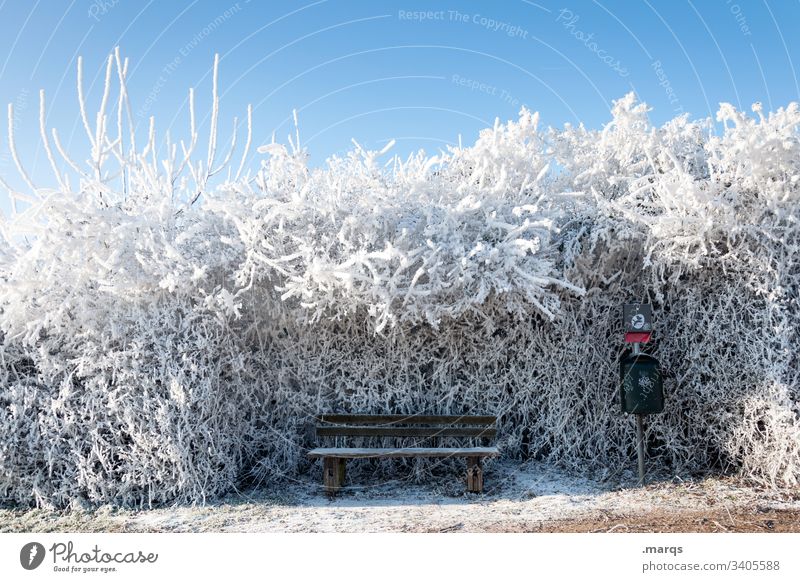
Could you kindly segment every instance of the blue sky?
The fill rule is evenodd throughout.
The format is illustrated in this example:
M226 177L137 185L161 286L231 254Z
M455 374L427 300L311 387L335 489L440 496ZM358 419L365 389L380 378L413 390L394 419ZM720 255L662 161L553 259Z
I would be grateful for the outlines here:
M800 0L652 0L632 1L546 0L394 2L343 0L264 1L0 0L0 102L16 104L14 123L21 155L37 183L52 185L43 151L38 142L38 90L45 89L49 105L47 126L57 126L68 150L82 160L89 152L78 115L75 82L76 58L83 54L88 101L93 110L101 95L104 58L117 44L131 61L130 86L134 117L143 131L151 114L156 117L158 130L181 136L185 129L187 88L196 87L199 119L206 128L214 52L221 55L222 120L244 115L248 102L254 105L255 144L267 143L273 132L285 143L293 108L299 110L301 137L314 165L351 148L351 137L374 149L396 138L395 152L404 155L423 147L431 153L459 139L470 144L481 129L499 119L514 119L522 105L541 112L544 125L582 122L596 128L608 121L611 101L633 90L654 108L651 117L657 124L685 111L695 118L713 116L720 101L748 108L756 100L773 109L799 99L800 40L793 29L800 21ZM8 154L4 128L0 148L0 173L16 185L14 165ZM221 140L228 138L230 126L223 122ZM9 207L2 193L0 207Z

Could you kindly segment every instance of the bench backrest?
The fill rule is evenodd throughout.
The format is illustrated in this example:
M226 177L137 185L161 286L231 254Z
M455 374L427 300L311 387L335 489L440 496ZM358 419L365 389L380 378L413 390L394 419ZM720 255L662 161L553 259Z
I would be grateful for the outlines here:
M338 436L369 437L475 437L491 438L496 436L496 417L483 415L370 415L348 414L323 414L316 417L317 423L316 430L317 436L334 437Z

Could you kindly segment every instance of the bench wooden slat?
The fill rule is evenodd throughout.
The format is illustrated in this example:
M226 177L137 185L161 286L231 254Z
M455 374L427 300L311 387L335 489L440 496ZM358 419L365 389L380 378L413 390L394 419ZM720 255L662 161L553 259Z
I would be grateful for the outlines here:
M495 447L472 447L450 448L413 448L315 448L308 452L308 458L322 458L326 457L341 458L392 458L415 457L490 457L499 456L499 450Z
M378 437L382 436L389 437L496 437L496 428L468 427L455 428L429 427L386 427L352 426L319 426L316 430L318 436L349 436Z
M492 438L497 436L496 417L485 415L417 415L321 414L315 417L317 422L316 433L317 437L371 437L386 438L409 437L475 437ZM438 458L465 457L467 461L467 491L480 493L483 489L483 472L481 464L483 458L500 456L498 447L434 447L430 441L425 447L322 447L313 449L307 453L308 458L323 458L323 482L327 493L332 496L344 486L346 459L373 458L434 457Z
M323 414L316 417L317 421L322 423L341 424L452 424L479 425L491 425L495 423L497 417L485 415L446 415L442 416L426 415L404 415L400 414L380 415L336 414Z

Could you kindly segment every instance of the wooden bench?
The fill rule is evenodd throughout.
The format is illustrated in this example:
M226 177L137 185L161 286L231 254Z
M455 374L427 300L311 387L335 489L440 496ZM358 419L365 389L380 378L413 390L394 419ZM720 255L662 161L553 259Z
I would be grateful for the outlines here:
M424 457L436 457L440 458L463 457L467 458L467 491L480 493L483 488L482 458L499 456L498 448L493 446L469 447L437 446L443 438L479 438L485 441L496 436L496 417L457 415L442 416L420 415L370 415L348 414L324 414L316 418L316 437L339 437L416 438L420 440L412 447L389 448L383 447L325 447L312 449L308 453L308 458L323 458L323 481L326 492L332 496L344 485L346 459Z

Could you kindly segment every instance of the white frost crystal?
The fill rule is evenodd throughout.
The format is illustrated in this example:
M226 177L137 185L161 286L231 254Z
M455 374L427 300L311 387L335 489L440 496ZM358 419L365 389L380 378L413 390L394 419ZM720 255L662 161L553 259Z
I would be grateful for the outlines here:
M500 445L508 456L534 455L576 469L620 467L632 452L630 425L617 411L622 302L649 300L655 305L655 352L665 371L666 412L651 419L654 463L675 473L721 466L772 486L796 485L800 480L799 306L800 113L796 104L765 115L760 106L749 115L723 104L718 115L723 130L714 135L712 122L677 118L658 128L648 123L646 106L629 95L615 103L611 122L600 131L577 127L540 130L538 115L523 109L518 120L483 130L473 146L403 160L359 147L321 168L309 168L297 132L288 146L274 143L257 148L264 160L255 175L244 170L253 135L249 109L245 150L217 161L217 71L207 156L200 160L192 92L189 139L179 144L157 142L153 122L145 140L127 130L126 64L116 52L108 61L106 89L99 116L87 116L82 91L80 101L90 152L84 168L41 125L42 138L56 176L54 189L36 188L14 153L24 193L2 178L17 211L0 225L0 500L65 507L76 499L127 504L197 501L225 492L248 477L277 481L307 466L305 426L319 411L498 414ZM120 81L115 99L110 78Z

